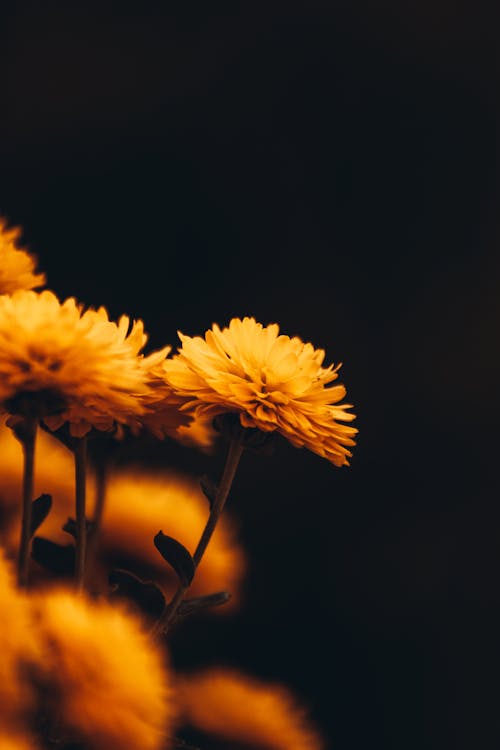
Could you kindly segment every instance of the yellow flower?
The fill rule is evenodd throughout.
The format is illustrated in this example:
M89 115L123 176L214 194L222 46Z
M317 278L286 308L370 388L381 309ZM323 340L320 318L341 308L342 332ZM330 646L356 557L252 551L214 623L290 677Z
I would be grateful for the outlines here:
M172 691L166 655L129 612L104 601L93 601L62 589L45 593L39 596L37 630L45 648L44 660L40 667L43 671L48 694L55 702L53 709L64 727L83 739L85 747L94 750L161 750L171 745L166 741L170 734L173 717Z
M178 582L173 571L160 555L153 543L154 536L161 530L177 539L193 553L207 520L209 505L196 479L170 470L134 465L126 468L114 467L110 470L106 495L106 501L96 553L97 561L87 579L92 589L105 594L109 589L108 576L111 567L124 567L144 578L151 578L160 585L168 596L173 596ZM209 611L222 616L232 612L241 604L243 580L246 569L246 557L239 541L237 520L228 513L223 513L190 587L190 596L202 596L226 589L231 595L228 603ZM48 432L39 431L34 496L44 493L52 494L53 507L37 533L57 543L67 545L70 539L62 527L69 516L74 515L74 468L71 453ZM10 429L0 424L0 537L11 555L15 558L19 542L20 507L19 496L23 467L22 447ZM88 501L88 518L92 517L95 494L95 476L90 468L87 479ZM34 564L31 571L31 583L36 585L51 578L41 566Z
M24 725L27 713L33 709L34 699L32 687L25 679L25 674L30 665L42 657L42 651L37 640L36 627L33 626L29 598L17 588L12 565L0 547L0 601L1 605L0 628L0 728L4 730L8 728L13 732Z
M351 453L348 448L356 444L353 438L358 429L340 423L352 421L356 416L346 411L352 405L338 403L344 398L346 391L343 385L326 386L337 379L339 366L322 367L325 352L298 338L279 334L279 326L275 324L264 327L253 318L232 318L228 327L221 330L217 324L207 331L204 338L186 336L179 332L182 345L175 357L164 361L163 366L166 379L179 394L188 400L183 408L194 409L199 416L212 416L232 412L237 412L242 426L268 432L276 431L297 447L304 446L338 466L347 465Z
M308 717L305 708L301 706L289 690L282 685L266 683L232 669L215 668L188 675L177 675L176 694L181 721L197 729L231 743L241 742L267 750L322 750L324 746L323 740Z
M36 258L23 249L16 247L16 241L20 238L21 230L17 227L7 228L6 220L0 217L0 294L10 294L19 289L28 290L45 285L46 279L43 273L35 274Z
M0 410L12 414L26 414L27 410L44 421L50 429L56 429L68 421L72 436L83 436L93 427L100 430L111 430L116 424L139 425L141 416L148 410L144 400L151 395L148 372L166 356L168 347L145 358L140 352L147 340L142 321L135 321L131 327L129 318L123 315L117 323L110 320L104 308L85 310L72 297L61 303L52 292L19 291L0 297Z

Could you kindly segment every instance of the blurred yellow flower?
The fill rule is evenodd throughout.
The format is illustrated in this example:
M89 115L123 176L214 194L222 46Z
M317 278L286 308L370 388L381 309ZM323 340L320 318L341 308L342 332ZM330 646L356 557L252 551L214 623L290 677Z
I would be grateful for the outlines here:
M84 746L90 750L163 750L170 747L169 737L174 716L171 684L166 654L141 628L137 620L127 611L103 601L93 601L63 590L55 590L38 597L38 631L45 648L44 661L41 665L48 694L56 702L55 709L62 725L84 740Z
M285 685L267 684L233 669L213 668L197 673L176 676L176 697L179 709L179 721L228 742L246 744L268 750L323 750L324 742L304 709Z
M159 554L153 543L154 536L160 530L177 539L193 552L205 525L208 514L208 503L196 479L175 472L137 466L128 468L114 468L110 470L102 526L96 550L96 560L88 580L93 590L108 592L108 573L112 567L123 567L138 575L153 578L168 594L173 595L177 584L175 574ZM190 596L205 595L226 589L231 595L229 603L209 611L219 614L233 612L240 602L243 577L246 571L246 557L238 539L236 523L230 513L224 513L198 569L190 590ZM53 498L52 510L37 533L59 544L68 544L71 538L61 529L68 517L74 515L73 459L71 453L49 433L41 430L38 436L37 467L35 474L35 496L48 492ZM14 557L19 541L20 506L19 497L23 466L22 448L10 429L0 425L0 535L9 551ZM89 469L88 482L88 517L92 517L95 494L95 477ZM32 585L45 581L48 577L40 566L33 564L31 575Z
M104 308L83 310L73 297L61 303L50 290L39 293L32 291L19 291L10 296L0 296L0 409L10 414L24 413L29 410L44 421L50 429L56 429L68 421L72 436L83 436L93 427L102 430L110 430L117 424L138 425L147 408L143 400L152 393L148 381L148 370L166 356L168 347L145 358L139 353L147 340L142 321L135 321L131 326L128 316L122 316L117 323L110 320Z
M36 258L25 250L16 246L21 233L20 227L8 227L5 219L0 217L0 294L10 294L18 290L28 290L45 285L46 279L44 273L35 273Z
M30 602L27 595L17 589L12 565L0 547L0 601L1 605L0 628L0 729L4 731L8 729L14 733L23 726L24 718L34 705L32 688L25 680L25 669L43 656L36 635L36 630L33 626L30 608Z
M241 425L246 428L256 428L264 432L277 431L296 447L304 446L338 466L347 465L351 453L348 448L356 444L353 438L358 429L340 423L352 421L356 416L347 411L352 405L339 403L347 393L343 385L325 387L337 378L340 365L323 368L325 352L298 338L279 334L279 326L275 324L264 327L253 318L232 318L228 327L221 330L217 324L205 332L205 338L186 336L179 332L182 345L174 357L163 362L164 377L180 395L188 400L183 408L193 409L199 416L211 416L231 412L238 412Z

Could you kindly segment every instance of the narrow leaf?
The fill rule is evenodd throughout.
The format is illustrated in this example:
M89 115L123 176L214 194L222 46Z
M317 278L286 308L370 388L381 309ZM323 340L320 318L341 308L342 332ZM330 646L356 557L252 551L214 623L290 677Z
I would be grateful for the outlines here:
M179 542L173 538L166 535L160 530L154 537L154 544L162 556L172 567L175 571L181 584L186 587L190 585L195 573L195 567L193 559L188 550Z
M146 613L156 618L161 615L165 607L166 602L163 593L159 587L151 581L145 581L128 571L123 569L116 568L110 572L108 578L109 582L112 587L110 598L123 598L131 600Z
M48 515L52 506L52 495L43 493L32 502L32 511L31 522L30 537L32 537Z
M35 536L32 543L31 555L34 560L53 574L59 577L73 576L75 565L75 549L72 544L66 545L60 545L43 537Z
M200 486L209 503L211 509L215 501L218 489L216 484L209 476L205 474L200 479Z

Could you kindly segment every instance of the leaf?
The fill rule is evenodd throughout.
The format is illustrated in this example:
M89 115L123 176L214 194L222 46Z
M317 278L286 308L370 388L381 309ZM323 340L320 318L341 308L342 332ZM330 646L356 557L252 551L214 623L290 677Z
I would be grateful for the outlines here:
M182 585L188 587L193 579L195 571L195 567L193 559L188 550L179 542L173 538L166 535L160 530L154 537L154 544L162 556L172 567L175 571Z
M52 506L52 495L43 493L32 502L32 510L30 534L30 538L32 537L48 515Z
M74 518L69 517L65 523L62 527L62 530L69 534L76 539L76 522ZM94 523L86 518L86 529L88 534L92 531L94 527Z
M116 568L109 573L108 580L113 589L109 598L121 598L130 599L140 607L145 613L157 618L162 614L166 604L164 595L160 588L152 581L145 581L128 571L123 569Z
M218 489L216 484L209 476L205 474L199 479L201 489L209 502L210 509L212 509L213 505L215 501Z
M66 545L60 545L45 538L37 536L33 538L31 556L35 561L55 575L60 577L73 576L75 567L75 549L72 544Z

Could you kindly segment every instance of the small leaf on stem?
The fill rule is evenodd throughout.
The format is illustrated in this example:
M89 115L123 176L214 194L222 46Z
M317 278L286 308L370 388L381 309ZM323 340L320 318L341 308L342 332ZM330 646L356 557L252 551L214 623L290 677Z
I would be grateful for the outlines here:
M52 506L52 495L43 493L32 502L32 510L30 532L30 538L32 537L48 515Z
M181 584L185 587L189 586L194 576L195 570L195 565L192 557L188 550L179 542L173 538L166 535L160 530L154 537L154 544L162 556L172 567L175 571Z
M110 571L108 578L109 584L113 587L109 598L121 598L130 599L140 607L145 613L155 617L159 617L165 608L165 598L160 588L153 581L145 581L129 571L117 568Z
M214 504L218 489L216 484L209 476L205 474L199 480L201 488L205 496L209 502L210 510Z

